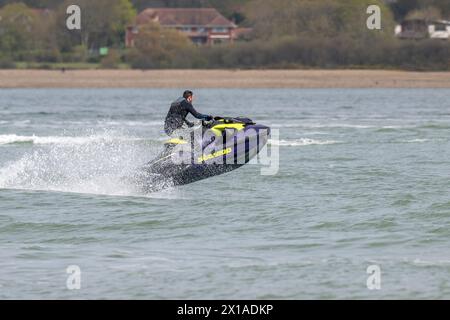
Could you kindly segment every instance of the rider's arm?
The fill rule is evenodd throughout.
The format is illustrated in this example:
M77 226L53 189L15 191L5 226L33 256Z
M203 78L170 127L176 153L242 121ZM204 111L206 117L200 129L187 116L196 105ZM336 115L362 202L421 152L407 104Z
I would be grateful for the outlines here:
M184 108L196 118L202 120L206 120L211 118L211 116L202 114L196 111L192 104L186 101L183 101L182 104Z

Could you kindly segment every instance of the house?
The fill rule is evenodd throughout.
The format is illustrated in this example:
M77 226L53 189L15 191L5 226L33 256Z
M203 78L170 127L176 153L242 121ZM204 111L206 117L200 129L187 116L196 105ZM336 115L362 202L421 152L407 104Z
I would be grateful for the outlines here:
M238 28L235 24L226 18L213 8L150 8L139 13L136 19L135 25L127 27L126 36L126 47L133 47L135 38L139 32L139 27L151 22L156 22L165 28L170 28L178 30L188 36L195 44L202 45L212 45L212 44L233 42L236 37L234 31Z
M396 26L395 32L396 36L402 39L422 39L426 38L437 39L446 39L450 40L450 21L441 20L437 21L427 21L423 19L411 19L403 21L400 25Z
M432 23L429 27L429 33L431 38L440 39L446 39L450 40L450 21L446 21L442 20Z

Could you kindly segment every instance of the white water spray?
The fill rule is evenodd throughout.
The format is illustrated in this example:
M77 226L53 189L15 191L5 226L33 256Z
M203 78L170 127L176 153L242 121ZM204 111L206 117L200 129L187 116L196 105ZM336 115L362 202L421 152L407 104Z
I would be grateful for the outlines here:
M14 143L33 143L32 147L22 146L28 149L21 157L0 166L0 188L34 190L43 190L67 192L118 195L139 195L142 191L130 179L139 167L152 159L156 156L158 147L150 141L111 132L104 132L100 134L93 134L86 136L68 137L64 136L58 137L23 137L11 135L7 138Z

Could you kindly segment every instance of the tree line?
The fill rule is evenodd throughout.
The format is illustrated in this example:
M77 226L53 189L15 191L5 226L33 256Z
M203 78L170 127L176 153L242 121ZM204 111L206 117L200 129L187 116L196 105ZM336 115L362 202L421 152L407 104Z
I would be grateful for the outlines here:
M399 0L395 1L369 0L166 0L26 0L20 1L0 0L0 68L12 68L21 63L43 67L52 67L52 64L93 63L105 68L124 66L143 69L150 68L394 68L422 70L450 70L450 41L426 39L415 41L397 39L394 35L395 23L406 18L441 19L450 18L450 2L446 0ZM132 24L137 13L147 7L215 7L227 17L253 30L246 38L232 44L197 47L182 34L151 23L142 27L136 40L134 48L125 48L124 43L126 27ZM78 4L82 10L82 30L70 32L66 27L66 8L72 4ZM382 30L370 30L366 27L367 7L374 4L381 8ZM101 47L110 48L109 53L105 56L98 54Z

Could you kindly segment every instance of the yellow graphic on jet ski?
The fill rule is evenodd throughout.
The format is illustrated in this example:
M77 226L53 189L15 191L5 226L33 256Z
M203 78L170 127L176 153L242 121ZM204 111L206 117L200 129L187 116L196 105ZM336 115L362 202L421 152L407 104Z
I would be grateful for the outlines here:
M230 154L232 151L232 149L231 148L227 148L213 153L208 155L203 155L203 156L198 158L198 162L202 162L206 161L222 156Z

